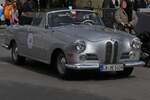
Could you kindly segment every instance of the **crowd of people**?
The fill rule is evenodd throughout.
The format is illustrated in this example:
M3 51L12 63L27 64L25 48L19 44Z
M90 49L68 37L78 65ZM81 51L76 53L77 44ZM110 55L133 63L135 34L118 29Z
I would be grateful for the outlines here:
M103 16L106 17L108 16L108 18L107 19L109 23L105 23L109 25L105 25L113 28L114 27L120 30L125 31L129 33L135 34L134 29L134 28L138 22L138 17L136 12L138 9L139 8L149 8L150 6L150 0L104 0L103 6L104 10ZM105 10L107 11L107 7L109 11L107 12L105 12ZM109 16L107 15L111 15Z
M23 7L18 7L17 2L18 4L18 2L10 0L6 0L5 3L6 4L1 4L0 7L0 24L4 23L5 24L8 26L17 24L21 23L22 24L30 23L31 21L32 11L33 13L32 7L32 3L31 1L33 0L26 0L26 2L21 6ZM29 20L26 20L27 19Z
M6 0L5 3L6 4L1 4L0 9L1 9L0 13L1 11L1 17L0 15L1 19L1 23L4 21L6 25L15 24L17 24L19 21L18 16L18 12L16 2L11 2L10 0Z
M115 21L117 24L117 28L124 31L132 33L134 33L133 30L132 30L138 21L138 18L135 11L137 8L138 7L140 6L141 8L150 7L150 0L104 0L104 5L106 1L109 5L108 9L109 8L114 8L118 10L116 12L115 10L114 17ZM32 20L33 11L33 7L32 0L26 0L23 5L19 4L17 4L18 2L10 0L6 0L5 3L0 5L0 23L4 22L7 26L17 24L30 24ZM89 5L91 5L91 2L89 2ZM141 4L138 4L139 3Z

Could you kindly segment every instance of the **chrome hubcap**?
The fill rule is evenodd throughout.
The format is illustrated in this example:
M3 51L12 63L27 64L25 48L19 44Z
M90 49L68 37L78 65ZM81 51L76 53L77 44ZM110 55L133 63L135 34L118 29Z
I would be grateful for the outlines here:
M14 48L13 49L13 59L16 60L17 60L18 50L18 48L16 47Z
M58 70L60 74L64 74L65 73L65 69L66 59L64 57L60 57L57 65L58 66Z

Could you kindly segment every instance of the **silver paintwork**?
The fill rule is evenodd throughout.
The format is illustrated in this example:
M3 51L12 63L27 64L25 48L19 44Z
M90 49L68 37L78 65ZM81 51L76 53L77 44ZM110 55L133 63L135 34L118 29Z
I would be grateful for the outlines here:
M118 50L117 63L115 64L124 64L124 67L128 67L141 66L145 64L141 61L139 61L141 49L134 49L131 47L131 43L134 38L136 38L135 36L119 31L115 31L112 29L104 27L106 26L94 25L91 26L87 25L71 25L55 27L46 27L44 26L48 25L48 20L47 18L48 14L51 14L64 11L68 11L66 10L58 10L56 11L48 12L44 14L43 12L43 17L41 23L37 26L30 25L26 25L22 26L20 25L11 26L7 28L8 32L4 46L9 48L11 40L15 40L18 46L18 54L29 58L49 64L51 63L51 57L54 52L54 51L58 49L63 51L67 59L67 62L66 67L76 69L92 69L99 68L99 64L106 64L105 61L106 49L105 47L107 42L110 41L113 45L116 40L118 43ZM85 51L81 53L77 53L72 50L72 46L75 41L76 41L79 40L85 41L86 45L86 47ZM86 60L88 59L82 60L80 58L80 56L85 55L85 56L88 54L92 54L96 55L98 59L96 60ZM131 51L135 52L135 58L128 58L122 59L120 58L122 54L123 53L127 53ZM29 33L32 33L33 37L33 41L32 48L28 48L27 44L27 38ZM114 53L114 51L113 50L111 58L111 62L112 62ZM91 12L93 11L87 10L79 10L82 11L87 11Z

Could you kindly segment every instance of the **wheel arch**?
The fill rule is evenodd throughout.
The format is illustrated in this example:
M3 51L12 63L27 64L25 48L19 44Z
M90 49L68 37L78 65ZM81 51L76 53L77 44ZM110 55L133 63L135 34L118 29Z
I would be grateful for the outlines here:
M55 49L54 49L51 55L50 60L50 64L53 65L55 64L55 61L58 54L61 53L65 54L63 50L61 48L57 48Z
M12 39L9 44L9 47L7 48L11 49L13 45L13 43L16 43L15 39Z

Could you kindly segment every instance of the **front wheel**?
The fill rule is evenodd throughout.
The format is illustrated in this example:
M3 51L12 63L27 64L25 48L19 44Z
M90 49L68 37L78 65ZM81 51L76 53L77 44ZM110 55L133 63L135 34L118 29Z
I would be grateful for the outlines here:
M122 77L128 77L128 76L132 74L130 73L132 73L134 68L132 67L128 67L130 68L124 68L124 70L122 71L118 71L116 72L117 76Z
M18 55L18 48L16 43L15 42L12 44L11 53L11 58L13 62L13 63L17 64L21 64L25 62L25 57Z
M66 58L64 54L60 52L61 53L58 53L56 61L56 67L59 74L61 78L67 78L69 73L67 67L66 69L65 65L67 62Z

